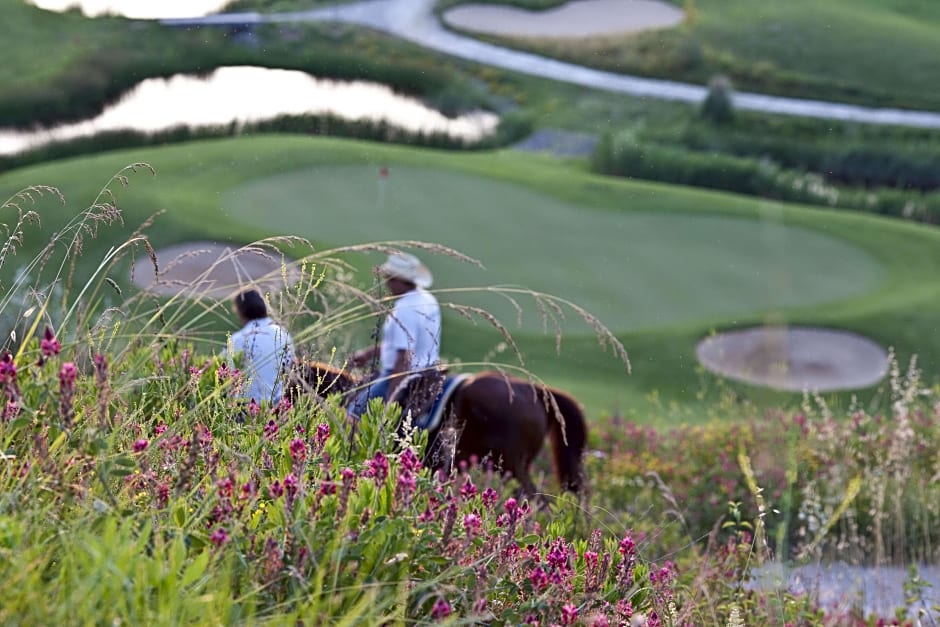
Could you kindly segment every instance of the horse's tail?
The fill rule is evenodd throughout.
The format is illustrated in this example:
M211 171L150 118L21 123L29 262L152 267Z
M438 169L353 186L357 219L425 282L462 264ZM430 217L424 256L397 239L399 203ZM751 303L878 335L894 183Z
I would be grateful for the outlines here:
M549 388L547 391L551 394L554 400L548 398L549 434L552 445L554 464L562 489L577 493L582 485L582 458L587 439L587 426L582 409L574 399L563 392Z

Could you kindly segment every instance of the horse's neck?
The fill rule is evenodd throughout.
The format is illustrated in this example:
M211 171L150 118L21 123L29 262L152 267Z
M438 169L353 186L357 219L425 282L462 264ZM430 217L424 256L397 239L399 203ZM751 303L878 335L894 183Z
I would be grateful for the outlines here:
M309 377L308 382L314 390L318 393L335 391L334 392L344 393L356 387L359 383L358 379L348 372L344 370L328 365L320 363L310 363L308 366Z

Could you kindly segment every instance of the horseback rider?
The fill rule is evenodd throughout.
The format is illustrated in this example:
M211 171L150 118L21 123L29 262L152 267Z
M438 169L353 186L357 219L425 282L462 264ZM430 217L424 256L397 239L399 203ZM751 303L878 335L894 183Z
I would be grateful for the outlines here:
M381 398L386 401L395 397L396 391L408 373L435 372L440 359L441 313L437 298L426 289L431 286L433 278L427 267L415 256L407 253L392 253L377 270L395 301L383 324L380 344L355 352L351 359L353 366L362 367L379 359L379 372L351 403L348 413L355 418L361 417L372 398Z
M294 358L294 347L290 333L270 318L267 305L258 289L248 289L236 295L232 304L242 328L231 335L223 355L231 362L236 355L243 354L243 368L246 384L237 394L244 400L254 399L256 403L267 402L273 404L278 402L282 396L284 374L291 368Z

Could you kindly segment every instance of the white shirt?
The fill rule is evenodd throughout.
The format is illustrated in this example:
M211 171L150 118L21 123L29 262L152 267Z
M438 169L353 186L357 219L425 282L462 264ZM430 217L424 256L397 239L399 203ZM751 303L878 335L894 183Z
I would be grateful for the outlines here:
M399 349L409 351L411 355L410 370L416 370L437 364L440 358L441 315L439 305L435 297L429 292L421 288L417 288L398 297L392 311L386 319L383 327L380 351L380 361L382 370L386 372L393 370Z
M253 398L258 402L267 401L273 403L279 401L282 394L281 374L293 363L293 344L292 339L287 331L267 317L250 321L240 330L233 334L225 353L230 359L239 353L244 354L243 373L246 383L240 394L244 398Z

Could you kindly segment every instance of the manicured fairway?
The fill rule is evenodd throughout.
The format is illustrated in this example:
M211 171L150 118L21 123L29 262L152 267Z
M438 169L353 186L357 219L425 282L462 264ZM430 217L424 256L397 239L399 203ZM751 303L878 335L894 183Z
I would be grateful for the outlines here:
M751 316L767 310L830 302L871 291L885 275L878 261L867 252L840 239L811 230L783 225L772 217L761 220L687 213L611 212L565 202L528 187L454 171L394 165L383 178L374 165L316 167L250 181L225 192L220 203L233 219L276 233L293 232L334 246L390 239L416 239L445 244L483 261L486 270L445 258L428 259L438 277L437 288L511 284L562 296L586 308L617 332L738 316ZM515 317L500 297L472 298L507 321ZM537 330L543 325L534 309L523 315L524 329ZM569 317L566 332L584 331L582 323Z
M548 382L574 392L593 415L624 410L639 419L660 424L708 419L700 398L724 389L696 365L695 343L712 330L757 324L769 318L848 329L895 348L904 364L915 352L929 382L940 376L940 340L935 332L940 313L940 232L936 228L857 214L780 205L733 195L599 177L561 160L513 152L446 153L359 142L292 136L258 136L125 151L47 164L0 175L0 197L33 183L60 186L70 203L64 208L49 199L38 204L43 227L27 227L23 249L0 270L5 282L67 218L90 204L111 175L127 163L146 160L158 171L131 176L129 189L114 186L126 225L103 228L97 240L87 240L79 274L94 267L107 247L119 242L155 212L165 210L148 231L156 247L183 241L211 239L236 244L283 233L307 236L324 246L408 237L446 243L483 260L486 272L443 258L431 257L439 288L510 283L545 291L584 306L617 334L631 355L632 374L599 347L590 329L569 313L559 354L554 333L538 328L534 305L528 301L521 329L510 314L506 319L526 357L526 366ZM492 352L502 339L494 329L450 315L446 322L445 357L469 363L511 357ZM763 391L734 384L736 397L777 404L800 397L768 397ZM374 254L353 259L362 269L379 260ZM129 288L126 266L110 277ZM472 303L472 296L444 294L441 298ZM389 166L389 179L381 184L380 167ZM357 345L369 340L365 335L346 339Z

